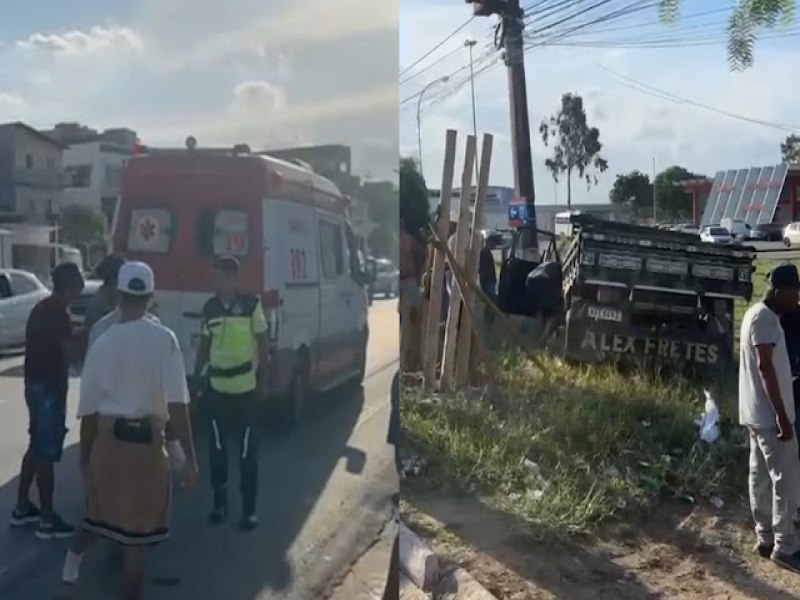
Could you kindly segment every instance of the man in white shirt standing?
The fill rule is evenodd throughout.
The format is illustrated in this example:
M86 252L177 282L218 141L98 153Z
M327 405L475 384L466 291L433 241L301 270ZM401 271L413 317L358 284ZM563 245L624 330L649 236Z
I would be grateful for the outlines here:
M795 308L800 300L800 276L795 265L785 264L775 268L769 275L769 286L763 300L750 307L744 316L741 325L739 379L739 421L748 429L750 440L749 493L757 540L756 551L764 558L768 557L780 567L800 573L800 553L794 519L800 499L800 463L798 459L798 445L794 435L795 412L791 368L779 315Z
M188 410L189 398L182 355L174 333L145 315L154 287L154 274L148 265L138 262L128 262L120 270L118 282L120 319L95 340L89 351L83 371L78 415L81 420L80 443L81 466L85 480L87 513L83 523L83 531L67 554L62 577L64 584L77 583L81 558L97 534L111 540L123 547L122 600L138 600L141 596L144 578L144 549L168 539L171 493L171 473L166 451L165 429L168 422L186 453L182 484L190 486L197 482L198 472Z

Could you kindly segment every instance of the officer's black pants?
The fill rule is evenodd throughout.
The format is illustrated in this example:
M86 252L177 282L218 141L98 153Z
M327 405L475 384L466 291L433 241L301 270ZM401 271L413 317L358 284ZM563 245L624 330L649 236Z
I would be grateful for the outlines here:
M257 421L257 406L254 392L232 395L209 390L207 397L210 419L210 478L216 501L227 500L228 469L230 440L235 436L238 440L238 453L240 468L240 489L245 512L254 512L258 486L258 470L259 436Z

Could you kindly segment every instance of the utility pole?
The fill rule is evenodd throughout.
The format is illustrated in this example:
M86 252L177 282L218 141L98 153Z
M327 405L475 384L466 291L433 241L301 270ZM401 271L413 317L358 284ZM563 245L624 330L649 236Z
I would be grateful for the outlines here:
M520 5L520 0L465 0L472 5L474 14L478 16L488 16L496 14L501 18L503 36L504 60L508 73L513 161L516 194L526 202L526 221L530 224L536 225L535 197L526 83L525 75L523 34L524 28L524 12Z
M656 160L654 156L652 160L653 166L653 220L654 227L657 223L657 202L656 179Z
M431 82L423 88L419 94L418 99L416 115L418 139L418 145L419 167L420 175L424 178L424 173L422 163L422 152L421 129L421 106L423 98L428 89L437 84L447 82L449 79L448 75Z

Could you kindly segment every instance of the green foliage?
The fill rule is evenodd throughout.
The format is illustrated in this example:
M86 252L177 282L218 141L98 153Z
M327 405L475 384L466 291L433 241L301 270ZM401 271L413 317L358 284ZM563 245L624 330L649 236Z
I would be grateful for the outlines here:
M781 153L783 162L790 164L800 164L800 135L794 134L790 134L781 144Z
M400 209L399 214L400 226L405 228L408 232L417 237L424 237L427 225L430 221L430 207L427 187L414 159L410 158L401 158L399 171L400 191Z
M655 183L657 200L657 214L659 219L678 220L690 220L692 216L692 205L691 196L678 184L686 180L701 177L678 165L673 165L656 175Z
M616 205L626 206L631 210L632 216L638 217L651 215L653 207L653 187L648 175L636 170L630 173L617 175L609 194L609 200Z
M567 93L563 95L559 112L540 123L539 131L546 146L554 139L553 156L544 162L556 182L562 173L566 174L567 190L567 207L571 208L571 177L574 172L587 183L587 188L597 184L597 175L607 170L608 166L607 161L599 155L602 145L599 140L599 129L588 126L582 98L576 94Z
M794 21L795 13L795 0L734 0L732 4L733 12L729 20L728 29L729 38L728 43L728 57L731 68L735 70L743 70L753 65L754 57L754 48L760 30L769 29L790 24ZM666 23L673 23L677 18L681 4L681 0L660 0L660 12L662 21Z
M747 463L744 435L736 420L736 391L723 386L713 393L722 414L722 437L710 448L699 441L695 418L703 411L703 391L685 381L664 381L642 375L622 374L611 367L570 366L556 359L544 358L544 371L537 368L525 357L510 354L491 366L493 384L482 393L458 394L427 398L419 387L407 387L403 395L401 455L420 454L429 460L429 483L476 494L534 525L543 533L586 531L603 520L652 509L666 497L701 499L716 495L729 498L739 497L742 491L742 465Z
M107 223L105 215L102 211L84 205L68 205L61 210L60 221L60 240L64 243L81 248L87 245L105 241L107 236Z

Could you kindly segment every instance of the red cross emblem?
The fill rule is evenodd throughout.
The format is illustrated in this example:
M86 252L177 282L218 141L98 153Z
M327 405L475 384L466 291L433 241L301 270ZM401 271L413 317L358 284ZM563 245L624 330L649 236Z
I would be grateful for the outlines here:
M155 222L149 217L145 217L140 223L139 227L139 231L140 237L144 240L149 242L156 236L157 230L157 226Z

